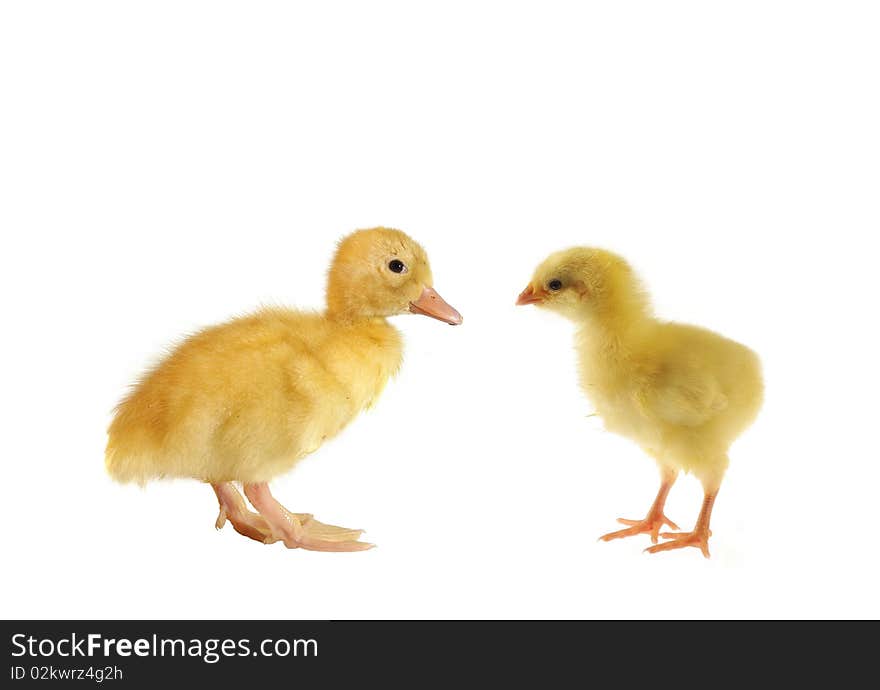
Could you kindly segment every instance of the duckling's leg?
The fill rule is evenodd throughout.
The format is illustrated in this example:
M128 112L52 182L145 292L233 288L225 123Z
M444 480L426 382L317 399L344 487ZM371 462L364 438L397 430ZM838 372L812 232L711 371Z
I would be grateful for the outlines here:
M661 472L661 486L656 498L644 520L634 520L618 518L618 522L631 527L603 535L600 540L605 541L647 533L651 536L652 543L657 544L660 529L665 525L676 530L680 528L665 516L663 511L668 494L678 475L678 470L664 467Z
M274 535L266 520L258 514L248 510L244 500L232 482L226 482L212 485L220 505L220 511L215 526L219 531L225 525L227 518L238 533L255 540L269 544L279 540Z
M244 492L248 499L266 521L277 539L282 541L289 548L300 548L319 551L358 551L372 548L373 544L357 541L363 530L353 530L324 524L314 519L311 515L291 513L272 496L267 483L244 484Z
M650 553L654 553L691 546L700 548L705 558L709 558L708 540L712 533L709 527L712 509L718 492L718 488L706 491L703 504L696 524L693 531L689 533L663 533L659 536L672 541L650 547L646 551Z

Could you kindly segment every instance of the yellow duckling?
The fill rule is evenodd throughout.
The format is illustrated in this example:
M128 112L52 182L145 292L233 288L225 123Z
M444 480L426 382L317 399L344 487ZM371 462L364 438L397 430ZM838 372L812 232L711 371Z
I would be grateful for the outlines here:
M327 280L327 309L322 313L271 307L204 330L186 339L140 381L118 407L108 433L106 468L114 480L139 482L166 477L192 478L211 483L221 506L217 529L228 519L238 533L265 543L281 541L287 547L326 551L357 551L373 546L357 540L362 532L324 524L307 514L290 513L272 497L267 483L342 430L361 411L371 406L402 362L402 337L386 318L406 312L423 314L457 326L463 318L435 292L427 255L420 245L398 229L376 228L354 232L339 243ZM246 496L257 512L250 512L233 482L241 482Z
M649 548L650 553L690 546L698 547L707 558L711 511L726 468L730 444L754 421L762 404L763 386L759 358L747 347L702 328L654 319L647 294L630 266L622 258L602 249L574 248L551 255L536 270L531 281L519 297L517 304L536 304L564 315L579 325L576 340L581 385L609 430L638 442L659 464L662 482L656 499L644 520L618 520L629 527L603 536L604 541L647 532L655 545L659 536L672 540ZM688 533L658 533L664 524L680 529L663 514L666 497L680 470L693 472L703 485L706 496L694 530Z

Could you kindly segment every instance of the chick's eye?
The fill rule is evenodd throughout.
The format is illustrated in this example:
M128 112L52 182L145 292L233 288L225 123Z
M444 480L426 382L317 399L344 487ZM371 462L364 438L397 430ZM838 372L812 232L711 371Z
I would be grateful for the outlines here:
M557 291L562 288L562 284L561 280L557 279L552 279L548 284L549 289L553 291Z
M407 269L406 265L402 261L395 259L389 262L388 267L392 272L400 274L400 273L404 273Z

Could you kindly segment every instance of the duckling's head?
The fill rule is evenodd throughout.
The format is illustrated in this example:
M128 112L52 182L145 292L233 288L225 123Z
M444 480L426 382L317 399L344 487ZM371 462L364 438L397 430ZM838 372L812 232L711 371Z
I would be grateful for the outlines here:
M380 227L356 231L340 241L329 271L327 289L327 308L330 315L350 319L384 317L410 312L427 315L453 325L462 323L462 316L433 290L433 280L428 258L423 248L406 234L398 230Z
M531 281L516 301L518 305L533 304L555 311L575 321L581 321L591 317L622 319L647 315L650 310L648 297L634 271L623 258L607 250L585 247L575 247L552 254L537 267Z

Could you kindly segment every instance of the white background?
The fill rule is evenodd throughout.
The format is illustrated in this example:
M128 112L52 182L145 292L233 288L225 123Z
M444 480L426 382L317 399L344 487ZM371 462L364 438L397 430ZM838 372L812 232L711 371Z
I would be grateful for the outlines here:
M877 296L880 23L875 3L826 2L646 3L313 3L175 2L4 3L0 12L0 226L2 233L3 564L0 609L4 617L289 618L438 617L878 617ZM103 446L112 408L139 372L182 334L270 301L317 308L334 241L352 229L380 224L403 228L429 249L438 291L465 315L459 329L411 316L396 319L407 340L405 368L374 409L272 486L283 503L329 522L365 529L378 548L365 554L326 554L261 546L226 529L215 533L216 501L210 489L191 480L121 487L104 475ZM649 557L647 537L599 544L618 516L643 517L658 487L655 466L635 445L604 432L576 385L570 323L513 303L535 266L548 252L573 244L605 245L629 257L651 288L659 315L710 327L752 346L764 360L768 398L758 423L738 442L715 510L709 562L695 548ZM694 524L702 495L697 481L687 476L675 487L666 512L685 528Z

